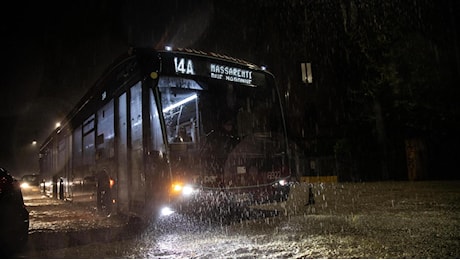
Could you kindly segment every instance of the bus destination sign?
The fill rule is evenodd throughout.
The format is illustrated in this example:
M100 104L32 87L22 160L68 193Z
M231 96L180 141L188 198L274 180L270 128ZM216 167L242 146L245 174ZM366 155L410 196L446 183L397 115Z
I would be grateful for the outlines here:
M219 64L212 61L199 59L200 58L194 59L190 57L173 57L173 64L175 74L180 74L194 76L199 76L206 77L214 79L238 83L243 84L254 87L257 86L256 82L262 80L264 74L259 72L226 64ZM260 78L259 80L255 80L256 78Z
M242 83L250 85L252 84L252 71L248 70L221 65L211 63L210 66L210 77L212 78L229 81L234 82Z

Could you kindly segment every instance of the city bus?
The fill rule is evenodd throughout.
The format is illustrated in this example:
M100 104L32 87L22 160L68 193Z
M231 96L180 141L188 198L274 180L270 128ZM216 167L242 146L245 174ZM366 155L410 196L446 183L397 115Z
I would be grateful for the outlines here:
M263 68L243 60L219 54L188 49L164 49L134 48L118 59L109 67L41 146L39 156L40 174L43 178L43 192L51 194L56 198L70 200L83 196L94 202L94 207L105 213L145 217L173 212L191 212L205 216L217 212L228 212L253 205L285 200L288 196L291 173L288 155L288 142L280 95L273 75Z

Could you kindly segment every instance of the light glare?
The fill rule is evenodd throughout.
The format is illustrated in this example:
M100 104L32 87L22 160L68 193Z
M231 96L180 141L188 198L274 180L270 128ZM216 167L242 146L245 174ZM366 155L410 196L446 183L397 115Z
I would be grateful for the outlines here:
M184 104L193 100L197 98L197 95L195 94L193 95L188 97L178 102L163 109L163 111L164 113L169 111Z
M171 208L167 207L165 207L161 209L161 216L168 216L174 213L174 212Z
M183 195L187 196L192 194L194 191L193 187L189 186L185 186L183 189L183 192L182 190Z
M182 185L180 184L173 184L173 191L178 192L182 190Z

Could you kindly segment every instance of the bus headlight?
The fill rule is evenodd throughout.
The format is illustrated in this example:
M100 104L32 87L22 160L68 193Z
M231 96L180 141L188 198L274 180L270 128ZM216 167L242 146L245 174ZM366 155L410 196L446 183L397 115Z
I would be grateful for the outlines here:
M179 195L180 194L184 196L188 196L194 193L195 191L195 190L192 186L188 185L184 185L180 183L174 183L172 186L172 193Z
M172 192L177 194L181 192L183 188L183 185L179 183L176 183L172 184Z
M188 196L194 193L195 191L195 189L191 186L188 185L184 186L182 190L182 194L185 196Z

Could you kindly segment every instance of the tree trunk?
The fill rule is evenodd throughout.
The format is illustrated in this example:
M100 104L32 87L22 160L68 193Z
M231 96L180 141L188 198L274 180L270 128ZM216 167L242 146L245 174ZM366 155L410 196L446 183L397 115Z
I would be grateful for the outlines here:
M381 169L381 178L382 180L386 180L389 178L388 159L389 158L388 153L388 145L386 139L385 123L384 122L382 110L380 100L377 99L379 98L375 98L374 101L374 108L376 128L377 138L381 150L379 154L380 154Z
M421 139L413 138L414 139L409 139L405 141L406 149L406 158L407 162L408 178L410 181L421 180L425 179L427 177L426 162L426 148L424 143Z

